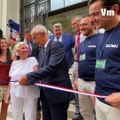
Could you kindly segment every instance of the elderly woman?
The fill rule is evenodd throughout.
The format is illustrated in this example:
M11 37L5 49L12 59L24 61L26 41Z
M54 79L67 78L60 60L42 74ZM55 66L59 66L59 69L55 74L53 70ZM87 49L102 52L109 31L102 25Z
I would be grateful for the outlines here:
M9 73L10 67L12 60L13 60L15 59L12 54L11 54L9 49L8 46L7 40L5 38L1 38L0 41L0 102L2 102L1 107L0 120L6 120L7 113L7 109L9 104L4 101L8 98L9 98L9 95L10 97L8 90L7 92L8 88L8 85L10 80Z
M37 69L38 68L38 64L37 60L33 57L28 57L28 45L23 42L19 42L15 47L17 55L21 58L20 59L13 62L10 69L9 75L11 78L11 82L12 80L10 87L11 101L13 116L13 120L22 120L23 118L23 110L25 110L25 120L36 120L36 114L37 100L39 96L40 92L39 91L39 87L33 85L23 86L21 85L17 82L21 76L26 74L27 73L32 72L32 71ZM14 81L16 82L13 82Z

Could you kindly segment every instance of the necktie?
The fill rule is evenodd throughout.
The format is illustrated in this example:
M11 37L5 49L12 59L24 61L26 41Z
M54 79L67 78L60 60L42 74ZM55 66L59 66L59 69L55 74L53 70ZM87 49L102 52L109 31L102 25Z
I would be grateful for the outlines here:
M40 56L40 67L43 67L44 60L45 54L45 47L43 47L40 52L41 53Z
M27 42L29 55L31 55L31 51L32 53L31 49L30 44L31 43Z
M76 52L75 55L75 60L78 61L78 53L80 41L80 33L79 31L76 41L76 50L75 48Z

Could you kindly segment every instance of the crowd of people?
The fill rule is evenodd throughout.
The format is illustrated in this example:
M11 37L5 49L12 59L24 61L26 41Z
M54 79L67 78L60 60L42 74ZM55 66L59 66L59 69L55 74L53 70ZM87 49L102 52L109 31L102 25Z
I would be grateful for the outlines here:
M53 26L53 35L49 35L46 27L40 24L36 25L31 29L26 29L24 32L24 40L21 42L20 35L16 34L16 40L6 40L3 36L2 30L0 30L0 100L2 103L1 105L0 120L6 120L7 114L8 105L11 103L12 108L13 120L40 120L41 118L40 114L42 110L42 118L44 120L67 120L67 112L71 100L75 100L75 113L72 120L119 120L120 118L120 68L119 64L120 60L120 42L119 38L120 30L120 21L119 17L120 9L120 0L91 0L88 2L89 10L88 15L82 16L78 15L71 18L71 22L72 34L67 34L63 32L63 27L61 23L55 23ZM73 89L100 95L104 96L105 98L88 96L80 94L79 95L68 92L58 91L58 90L42 87L38 87L33 84L37 82L44 84L51 85L64 88ZM103 15L101 11L104 7L107 11L111 10L115 11L113 16ZM69 72L72 68L72 76L70 80ZM37 119L37 114L39 116Z

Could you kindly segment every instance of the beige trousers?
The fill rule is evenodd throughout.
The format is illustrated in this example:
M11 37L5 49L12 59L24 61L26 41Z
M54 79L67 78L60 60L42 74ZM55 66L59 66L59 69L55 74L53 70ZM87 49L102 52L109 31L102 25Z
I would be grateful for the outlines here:
M97 99L96 100L96 104L95 108L96 110L96 119L99 120L120 120L120 109L110 106L104 103L103 103Z
M80 111L84 119L85 120L95 120L95 114L93 102L93 98L89 97L91 96L81 95L79 93L79 99L80 107ZM96 82L92 81L87 82L79 78L78 79L78 90L82 90L86 92L94 93L95 87L95 83Z

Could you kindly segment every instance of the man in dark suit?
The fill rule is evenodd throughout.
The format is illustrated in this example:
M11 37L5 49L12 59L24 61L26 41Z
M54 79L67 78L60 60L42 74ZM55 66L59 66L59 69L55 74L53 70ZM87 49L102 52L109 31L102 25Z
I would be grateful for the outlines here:
M50 85L62 87L72 89L72 86L69 78L68 71L67 62L65 57L64 48L61 42L49 40L47 30L44 26L39 24L32 29L31 33L34 38L35 42L39 44L42 48L39 54L38 58L39 66L39 70L25 75L20 78L19 83L22 85L33 84L38 81L40 81L44 84L48 84ZM43 115L43 120L67 120L67 110L69 106L69 101L73 99L74 99L74 95L72 93L64 92L47 88L42 87L41 90L42 109Z
M37 58L38 58L38 56L40 48L39 49L38 45L36 45L32 39L31 32L29 29L26 29L24 33L24 41L27 45L28 43L29 49L29 56L33 56Z
M62 43L64 47L66 57L68 65L68 68L70 68L73 63L73 57L72 48L73 48L75 44L75 40L71 34L64 34L62 31L62 24L61 23L57 23L53 25L53 31L54 35L49 36L50 39L56 41L58 41L62 42Z

